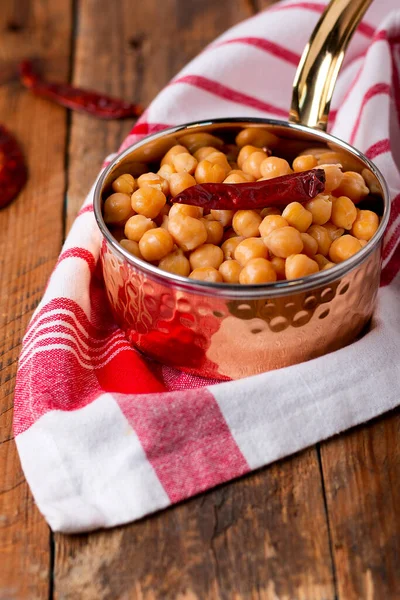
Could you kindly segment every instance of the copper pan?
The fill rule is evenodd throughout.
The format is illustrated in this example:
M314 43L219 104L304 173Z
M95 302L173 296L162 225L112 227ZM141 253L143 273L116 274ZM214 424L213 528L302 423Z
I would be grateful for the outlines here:
M334 85L350 38L372 0L333 0L322 15L303 54L294 81L292 102L288 122L268 119L242 118L219 119L181 125L147 137L127 149L106 168L99 179L95 190L94 207L96 219L103 237L101 259L107 293L115 318L133 345L146 355L160 362L193 374L218 379L239 378L309 360L347 345L363 332L373 313L380 279L382 239L389 217L390 202L387 185L378 169L358 150L325 132ZM347 261L303 279L259 285L212 284L188 279L165 272L129 254L110 233L102 218L102 201L110 192L110 184L118 175L128 172L137 175L157 160L185 134L206 131L231 141L242 127L262 127L276 134L280 140L277 153L290 159L309 146L340 152L344 163L363 174L371 191L374 207L382 217L378 231L363 249Z

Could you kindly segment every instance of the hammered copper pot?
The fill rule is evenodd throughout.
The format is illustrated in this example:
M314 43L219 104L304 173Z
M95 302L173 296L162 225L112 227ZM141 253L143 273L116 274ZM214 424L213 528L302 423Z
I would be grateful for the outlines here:
M218 379L239 378L309 360L342 347L355 339L367 325L373 313L380 278L382 237L389 218L389 197L385 181L376 167L359 151L325 132L334 84L349 39L371 0L334 0L322 16L303 55L295 80L289 122L265 119L231 118L181 125L148 137L127 149L112 162L99 178L95 192L94 204L96 219L103 236L101 258L107 294L116 319L133 345L146 355L160 362L196 375ZM303 150L312 146L340 152L343 166L362 173L371 191L370 201L381 216L381 224L376 234L364 248L350 259L330 269L298 280L259 285L213 284L192 280L166 272L129 254L110 233L102 218L102 201L110 192L110 184L118 175L128 172L136 175L156 162L185 134L206 131L222 137L226 142L232 142L240 129L251 126L264 127L280 138L277 154L290 160Z

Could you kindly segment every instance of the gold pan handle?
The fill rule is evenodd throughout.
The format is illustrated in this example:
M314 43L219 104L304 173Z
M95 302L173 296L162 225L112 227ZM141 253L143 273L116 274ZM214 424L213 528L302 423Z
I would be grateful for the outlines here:
M373 0L331 0L317 24L303 53L294 79L292 101L289 117L289 122L302 124L317 129L326 130L331 100L337 77L349 42L355 30L370 4Z

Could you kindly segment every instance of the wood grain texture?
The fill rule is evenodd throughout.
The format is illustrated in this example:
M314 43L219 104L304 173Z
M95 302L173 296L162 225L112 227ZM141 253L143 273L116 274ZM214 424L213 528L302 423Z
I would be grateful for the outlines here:
M366 426L347 433L322 445L321 453L335 563L337 575L339 598L346 600L394 600L400 598L400 409Z
M193 600L277 600L329 600L334 598L330 557L319 470L314 449L240 480L226 485L140 522L108 532L77 536L56 535L55 597L59 600L73 600L79 594L81 599L115 600L119 599L146 600L186 598Z
M66 111L34 97L22 88L15 79L0 87L0 119L20 140L28 161L30 175L28 184L15 203L0 211L0 471L0 596L1 600L26 599L33 600L47 598L50 578L50 537L48 527L35 506L22 472L12 437L12 403L17 361L22 337L31 315L38 303L61 247L63 204L65 186L64 165L64 152L66 133ZM49 74L67 77L71 28L70 0L20 2L16 0L2 0L0 15L1 60L14 62L26 56L38 56Z
M136 523L112 530L77 536L52 535L55 554L53 567L49 529L36 509L21 470L11 432L13 387L21 338L58 255L64 235L69 228L107 153L114 152L134 122L105 122L84 115L72 114L24 92L10 74L9 64L27 55L41 58L47 75L148 104L169 79L207 44L228 27L274 2L267 0L156 0L107 2L103 0L2 0L0 15L0 74L8 83L0 86L0 119L17 134L27 155L31 173L28 186L15 204L0 212L0 595L0 600L56 598L60 600L184 600L398 600L400 587L400 488L399 411L321 445L320 461L314 448Z
M253 14L245 0L225 0L218 2L214 0L167 0L159 3L154 0L140 1L120 0L116 3L97 0L80 0L77 5L75 24L74 64L72 76L74 84L88 87L147 105L178 71L218 35L230 26ZM105 157L117 149L133 125L135 121L103 122L89 116L73 113L68 154L68 174L67 230L72 223L86 194L89 190Z

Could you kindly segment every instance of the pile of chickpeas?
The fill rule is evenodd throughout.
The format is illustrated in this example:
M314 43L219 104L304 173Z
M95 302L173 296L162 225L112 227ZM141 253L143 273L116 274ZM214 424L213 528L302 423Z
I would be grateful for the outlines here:
M123 174L112 182L113 193L106 198L103 209L104 219L122 246L133 255L174 274L208 282L239 284L257 284L300 278L330 268L354 255L373 237L379 225L379 216L371 210L360 210L356 205L370 193L363 176L356 171L348 170L342 156L335 152L315 148L298 155L291 164L283 158L272 155L279 140L271 132L253 126L240 131L233 144L226 144L219 138L208 133L185 134L163 157L157 171L145 173L135 179L131 174ZM199 183L240 183L264 180L316 168L324 168L326 179L324 192L304 204L292 202L282 209L272 206L250 210L209 210L185 204L174 204L173 199L185 189Z

